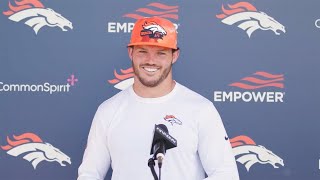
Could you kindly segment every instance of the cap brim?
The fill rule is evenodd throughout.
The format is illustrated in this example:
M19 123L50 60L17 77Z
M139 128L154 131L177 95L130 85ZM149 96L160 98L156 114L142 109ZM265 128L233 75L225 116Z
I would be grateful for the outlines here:
M126 46L129 47L137 45L146 45L155 46L168 48L177 50L179 48L175 47L169 46L158 44L160 43L146 42L141 42L137 43L131 43Z

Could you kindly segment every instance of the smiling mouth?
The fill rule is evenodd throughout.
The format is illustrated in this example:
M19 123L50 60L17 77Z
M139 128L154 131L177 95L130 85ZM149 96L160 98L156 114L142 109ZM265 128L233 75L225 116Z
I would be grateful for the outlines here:
M61 166L66 166L67 164L71 164L71 161L69 160L64 160L60 162Z
M155 72L160 68L150 67L142 67L145 71L149 72L153 73L151 72Z
M274 31L276 32L275 33L276 35L280 35L281 33L285 33L286 32L285 29L278 29Z
M73 26L71 25L66 25L62 27L62 31L69 31L73 29Z

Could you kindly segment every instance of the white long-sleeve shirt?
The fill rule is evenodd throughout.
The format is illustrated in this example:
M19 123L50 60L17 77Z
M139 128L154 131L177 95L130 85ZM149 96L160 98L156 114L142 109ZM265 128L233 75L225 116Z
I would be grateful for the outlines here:
M147 165L150 155L151 146L154 132L155 124L163 124L167 126L170 135L177 140L177 147L172 149L167 150L161 172L161 180L238 180L239 178L236 164L226 132L218 112L210 101L200 95L181 85L177 82L174 88L169 94L162 97L156 98L143 98L136 95L132 87L122 91L104 102L100 105L95 115L88 138L87 147L84 154L83 161L79 169L79 173L78 180L103 180L111 164L113 171L112 180L126 180L130 179L143 180L149 180L153 179L152 173ZM209 176L205 179L205 173ZM155 169L158 169L156 164Z

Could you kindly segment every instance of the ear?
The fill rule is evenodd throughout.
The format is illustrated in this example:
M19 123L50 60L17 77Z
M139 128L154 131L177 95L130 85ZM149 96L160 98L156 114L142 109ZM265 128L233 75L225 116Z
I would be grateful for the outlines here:
M172 64L173 64L178 60L180 52L179 48L178 50L176 50L173 54L173 59Z
M129 47L127 48L128 50L128 55L131 61L132 61L133 47Z

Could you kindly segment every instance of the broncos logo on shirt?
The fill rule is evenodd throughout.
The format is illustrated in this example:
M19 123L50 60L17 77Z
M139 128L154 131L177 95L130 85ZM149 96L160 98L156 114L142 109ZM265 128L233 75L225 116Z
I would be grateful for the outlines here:
M9 19L16 22L24 21L24 23L32 28L33 28L34 32L37 34L40 29L45 26L53 27L57 27L61 28L62 31L67 31L68 29L67 28L73 29L72 23L60 14L49 8L45 8L43 4L40 1L36 0L23 0L19 1L15 0L15 6L11 4L10 0L9 2L9 6L10 10L3 12L4 15L8 16Z
M182 125L182 122L174 116L172 115L166 115L164 118L164 120L170 123L171 123L172 127L173 125L174 124Z
M231 144L233 149L233 152L237 162L241 163L242 164L246 166L247 172L255 163L266 164L271 164L274 168L278 168L281 166L279 165L284 166L284 163L282 159L276 155L271 151L260 145L256 145L256 144L250 137L246 136L237 136L237 137L230 139Z
M8 145L4 146L0 146L2 150L4 150L8 152L6 153L10 155L16 157L22 155L24 159L32 163L32 165L36 170L37 165L44 160L50 162L57 162L62 166L66 166L66 162L67 163L71 164L71 159L65 154L50 144L42 141L40 137L35 134L31 133L24 133L23 135L17 136L14 135L14 141L12 140L8 137L7 138Z
M235 4L227 6L231 9L227 10L222 5L222 9L223 13L215 16L220 19L222 19L221 22L228 25L232 25L237 24L237 26L245 31L249 37L250 39L251 34L255 31L259 29L262 30L269 30L273 31L276 35L280 35L280 30L284 33L286 32L285 27L273 18L267 15L266 13L262 12L258 12L256 8L251 4L247 2L240 2Z

